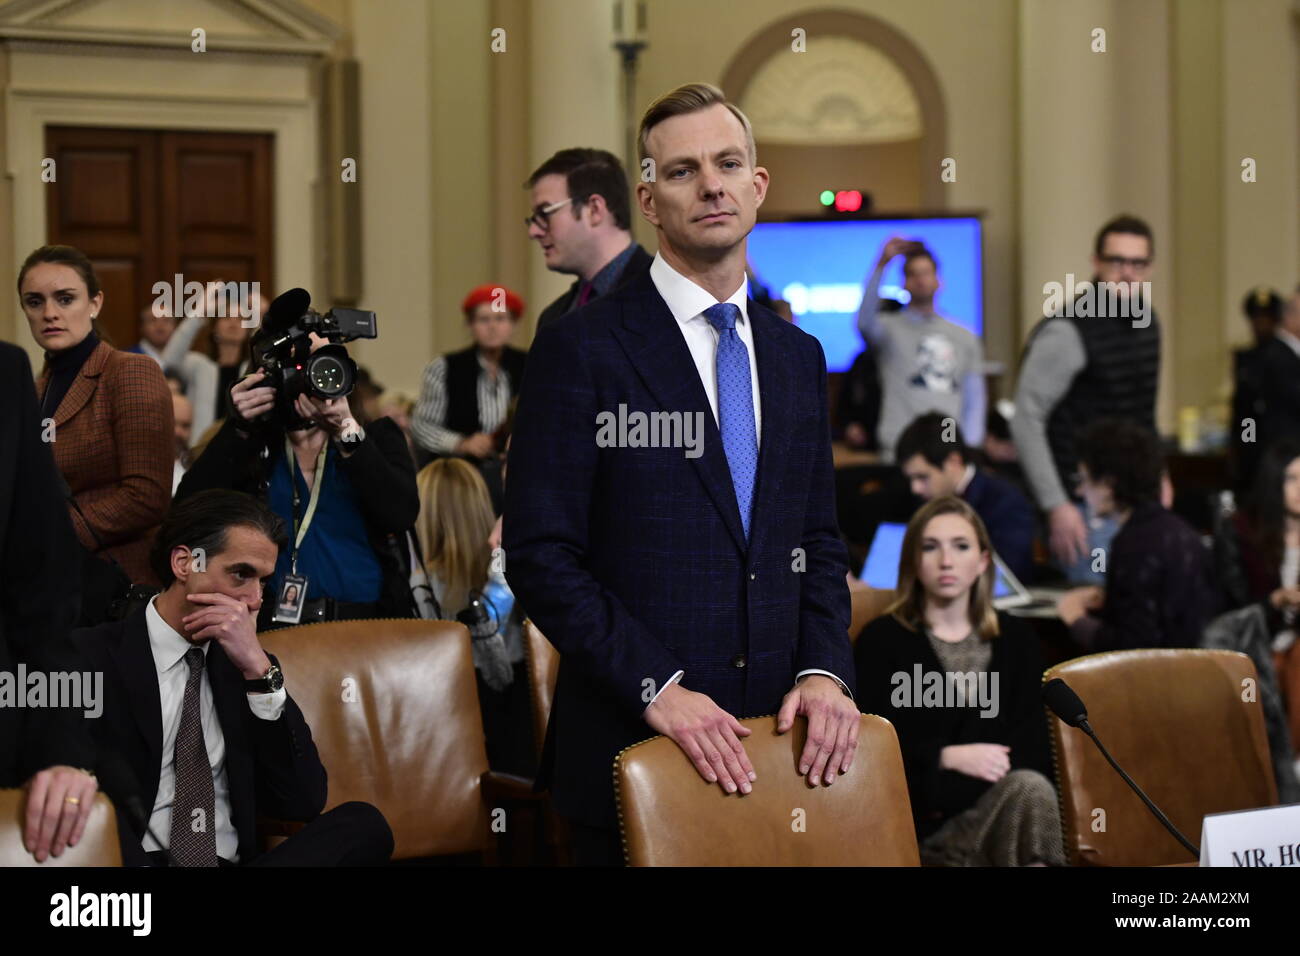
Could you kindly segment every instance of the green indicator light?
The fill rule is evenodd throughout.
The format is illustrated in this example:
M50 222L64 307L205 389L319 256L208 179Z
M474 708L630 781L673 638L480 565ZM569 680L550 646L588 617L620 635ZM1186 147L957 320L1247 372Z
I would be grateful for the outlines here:
M830 190L823 190L820 195L820 201L822 205L829 206L834 203L835 193Z

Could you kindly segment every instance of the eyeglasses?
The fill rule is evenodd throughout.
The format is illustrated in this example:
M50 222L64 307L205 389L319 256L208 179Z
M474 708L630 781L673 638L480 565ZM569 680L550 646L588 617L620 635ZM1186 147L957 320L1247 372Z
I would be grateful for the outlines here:
M556 211L573 201L571 198L537 208L530 216L526 217L525 222L526 227L536 226L544 232L549 232L549 218Z
M1112 255L1110 256L1102 256L1101 261L1108 265L1113 266L1122 267L1127 265L1137 270L1144 270L1150 267L1151 263L1151 258L1128 258Z

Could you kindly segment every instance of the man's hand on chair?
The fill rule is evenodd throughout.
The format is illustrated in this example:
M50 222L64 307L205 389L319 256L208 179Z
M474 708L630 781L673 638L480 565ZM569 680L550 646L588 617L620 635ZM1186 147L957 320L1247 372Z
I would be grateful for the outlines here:
M750 793L756 775L739 738L750 735L751 731L707 696L673 684L663 690L645 712L644 719L655 731L672 739L686 754L703 778L711 783L718 782L727 793Z
M24 846L39 863L62 854L66 848L76 846L84 834L98 787L96 778L85 770L60 765L50 767L34 775L26 784L27 794L24 833Z
M815 786L822 780L828 785L833 782L837 774L847 772L856 751L861 716L857 706L842 690L837 682L824 675L812 674L801 679L785 697L778 715L777 733L786 733L793 725L795 715L805 715L808 720L808 736L799 764L799 772L807 776L810 783Z

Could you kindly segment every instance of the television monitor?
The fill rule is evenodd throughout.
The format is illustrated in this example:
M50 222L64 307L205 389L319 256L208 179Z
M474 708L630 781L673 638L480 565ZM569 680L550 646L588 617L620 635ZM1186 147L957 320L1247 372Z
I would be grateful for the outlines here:
M924 242L938 260L941 287L935 299L938 312L981 337L982 331L982 227L977 216L958 217L838 219L759 222L749 236L748 257L756 277L766 286L773 297L790 301L796 324L821 341L829 372L845 372L865 346L855 323L865 281L887 239L895 235ZM909 296L903 288L902 257L897 257L885 268L879 295L905 302Z

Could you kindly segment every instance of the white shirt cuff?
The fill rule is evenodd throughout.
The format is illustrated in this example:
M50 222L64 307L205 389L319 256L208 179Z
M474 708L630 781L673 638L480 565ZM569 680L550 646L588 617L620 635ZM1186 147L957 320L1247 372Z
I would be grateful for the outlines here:
M684 670L679 670L662 685L647 705L645 709L647 710L664 690L680 681L684 675Z
M830 672L820 669L807 669L799 672L796 676L796 684L804 677L816 674L826 676L832 679L838 684L845 695L850 697L851 700L855 699L852 693L846 684L839 678Z
M251 711L260 719L270 721L278 720L284 709L287 699L287 691L283 688L271 693L255 693L246 695Z

